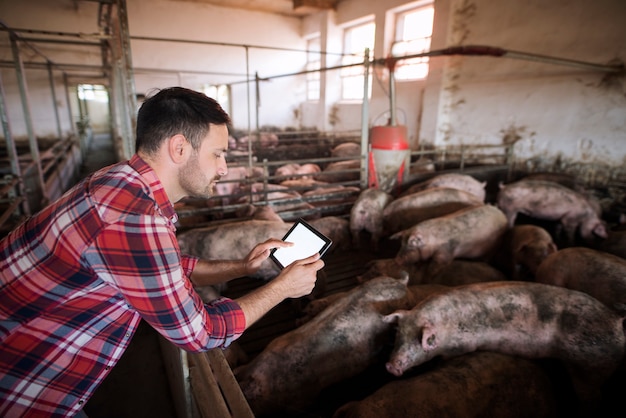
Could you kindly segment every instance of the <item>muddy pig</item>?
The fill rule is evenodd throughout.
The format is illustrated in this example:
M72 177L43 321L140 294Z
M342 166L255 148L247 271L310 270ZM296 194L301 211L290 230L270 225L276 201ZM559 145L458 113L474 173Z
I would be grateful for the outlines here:
M350 229L354 248L359 248L360 244L360 231L366 231L370 233L370 245L372 250L377 251L379 241L383 233L383 212L385 208L393 199L390 194L380 189L374 188L369 188L362 191L357 198L352 207L350 213Z
M489 204L466 208L447 215L427 220L391 236L391 239L402 239L401 247L396 256L396 263L403 265L420 261L434 260L430 273L435 274L438 269L450 263L453 259L460 258L488 260L500 243L501 238L507 229L506 216L496 207Z
M534 280L534 276L538 267L545 258L558 250L557 246L554 242L551 235L543 228L539 226L530 224L525 224L521 225L515 225L506 232L503 238L503 243L497 257L494 257L494 264L506 272L509 277L513 280Z
M384 346L391 343L391 325L382 321L380 317L399 309L409 309L416 303L407 287L407 277L403 280L387 277L380 277L356 287L305 324L272 340L263 351L249 363L235 370L235 375L247 400L256 416L286 416L309 406L323 389L335 383L356 375L375 363L383 361L379 355Z
M387 366L388 372L400 377L405 371L428 361L438 356L451 357L479 350L491 351L528 358L553 358L561 361L567 370L580 401L587 405L600 399L602 385L619 367L623 359L625 339L622 318L596 299L585 293L560 287L537 283L515 281L479 283L450 288L447 292L431 295L409 311L398 311L383 318L387 322L398 322L395 345Z
M505 185L501 184L497 199L497 206L506 214L510 227L514 225L518 212L534 218L560 222L568 242L573 243L578 231L583 239L590 240L595 237L608 238L606 224L600 219L594 207L585 196L573 190L554 182L534 180L523 180Z
M558 251L546 258L536 271L535 282L550 284L584 292L592 296L602 302L608 307L619 313L626 314L626 259L604 252L584 247L569 247Z
M469 175L458 173L447 173L438 175L410 187L402 193L402 196L431 188L442 187L452 188L465 191L477 197L481 202L485 202L486 192L485 190L486 182L481 182Z
M530 360L492 352L475 352L443 361L433 368L421 374L388 383L361 401L349 402L336 411L332 418L438 418L443 417L466 418L495 417L518 418L550 418L559 416L554 387L547 372Z
M383 212L384 235L390 235L413 226L416 224L425 220L445 215L470 206L476 206L484 203L474 195L461 190L445 187L437 187L405 195L395 199L386 206Z
M379 259L368 262L366 266L367 270L361 275L357 276L357 281L361 283L377 276L384 275L399 278L404 270L409 274L409 285L426 284L436 284L450 286L456 286L466 284L488 281L501 281L507 279L505 275L499 270L484 262L471 260L453 260L434 274L429 274L430 262L424 263L417 263L406 265L400 265L393 259Z
M342 291L310 301L302 311L303 315L295 322L300 325L308 321L337 301L349 293L349 291ZM427 296L437 291L442 291L448 288L447 286L435 284L425 284L411 285L410 282L408 287L409 291L414 297L416 301L424 299ZM401 277L395 277L399 280L405 280L406 274ZM383 275L379 275L378 277L385 276Z

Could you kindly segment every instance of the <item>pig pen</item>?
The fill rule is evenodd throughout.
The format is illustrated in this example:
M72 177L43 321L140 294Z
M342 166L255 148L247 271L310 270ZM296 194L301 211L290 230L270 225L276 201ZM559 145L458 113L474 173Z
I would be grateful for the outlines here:
M172 397L165 371L167 361L159 358L158 337L149 327L143 326L120 363L113 371L91 401L87 412L92 417L121 416L134 416L149 412L150 416L175 417ZM406 187L440 173L451 172L462 172L486 182L487 202L495 202L499 181L506 182L522 177L525 173L513 170L508 148L487 147L485 152L472 153L467 150L435 150L421 149L412 153L412 161ZM393 257L399 249L399 241L384 239L381 243L379 252L374 253L366 244L367 237L363 237L361 249L353 248L331 252L325 256L326 296L353 289L358 285L356 277L365 271L367 261L379 258ZM383 368L385 364L370 368L357 376L331 386L323 390L310 407L292 411L290 417L332 417L337 409L348 401L363 398L395 378ZM252 361L271 341L299 327L301 304L285 301L271 311L248 330L237 342L246 357L234 360L238 363ZM247 203L223 202L221 196L219 203L214 205L203 202L186 202L184 207L176 209L181 217L180 232L208 225L219 225L251 217L238 215L237 211ZM318 148L305 146L300 148L316 154L307 154L303 159L283 159L291 150L267 154L279 159L271 161L266 157L263 184L277 183L275 171L277 167L289 163L305 164L314 161L329 163L338 160L358 160L360 157L327 157L335 146L342 143L355 143L355 139L333 139ZM349 218L349 210L360 192L351 191L342 194L338 204L332 200L333 194L318 197L320 205L316 208L276 210L283 221L291 221L299 217L335 216ZM232 281L224 294L235 298L263 284L259 279L244 277ZM564 385L557 393L560 405L566 405L571 394L561 368L552 362L541 362L541 366L552 372L557 381ZM618 405L619 396L625 387L624 382L618 381L607 392L611 405ZM229 167L246 166L245 161L251 157L244 151L229 158ZM413 371L412 375L424 373L434 368L434 364L426 364ZM360 184L357 179L335 182L344 187ZM612 187L602 187L602 193L615 200L620 200L613 194L606 191ZM562 416L575 416L575 410L565 408ZM292 191L310 190L309 186L291 186ZM340 171L351 173L354 179L359 170L352 168ZM267 205L268 200L252 202L258 206ZM294 198L283 198L283 202L290 203ZM119 391L128 393L128 400L120 399L126 396ZM623 185L617 184L614 188L623 190ZM549 229L555 225L544 223ZM325 187L336 186L330 182ZM521 217L520 222L530 221ZM112 403L111 392L116 400ZM391 345L386 350L391 353Z
M355 376L326 388L318 395L312 405L302 410L293 409L286 416L301 418L310 417L334 417L337 410L349 401L362 399L370 395L385 384L393 382L394 378L384 368L383 364L378 364ZM396 240L383 239L378 252L373 252L362 239L360 249L353 248L330 254L325 257L327 282L325 296L350 290L359 285L355 278L365 271L367 262L374 259L393 257L398 252L399 244ZM286 300L247 331L238 341L247 358L235 361L248 362L255 358L271 341L297 328L301 317L301 305ZM541 359L533 362L550 375L554 401L558 406L558 413L550 416L579 416L577 408L571 400L573 395L569 380L561 365L557 361ZM499 181L513 181L525 175L525 173L511 172L507 169L492 168L488 169L473 168L468 170L473 176L487 182L487 202L494 203ZM606 386L605 393L606 404L602 406L602 416L621 416L610 412L619 407L620 396L626 383L623 375L619 375ZM241 278L232 282L224 294L235 298L250 291L261 284L257 279ZM437 369L438 363L434 362L419 367L409 373L408 377L414 377ZM554 223L544 222L542 225L554 233L556 227ZM608 198L607 191L601 188L596 191ZM520 220L522 223L538 221L528 218Z

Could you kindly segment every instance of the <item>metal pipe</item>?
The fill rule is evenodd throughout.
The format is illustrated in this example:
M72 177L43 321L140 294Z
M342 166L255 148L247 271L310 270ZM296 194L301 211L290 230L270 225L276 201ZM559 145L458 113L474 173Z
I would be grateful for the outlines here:
M37 139L35 136L33 126L29 100L27 84L21 59L17 38L12 33L11 38L11 44L17 79L20 92L25 124L29 141L31 157L36 166L37 181L43 200L44 206L48 201L48 191L46 190L41 167L41 161Z
M368 178L369 174L368 170L369 140L369 73L370 65L369 52L369 48L365 48L363 66L364 64L364 79L363 94L362 111L361 134L361 166L360 185L362 189L367 188L369 180Z
M2 123L3 131L5 136L7 152L9 159L12 174L14 178L16 191L21 207L21 213L24 214L29 215L30 211L27 200L22 198L25 195L23 182L16 179L21 179L22 174L19 162L19 157L16 149L15 142L10 127L8 116L6 110L4 89L0 73L0 118ZM6 220L2 220L1 225ZM10 212L6 211L5 214Z
M57 134L59 139L63 138L62 137L62 132L60 118L58 109L57 105L57 101L55 89L54 84L54 76L51 63L48 63L48 73L51 91L54 112L57 129Z

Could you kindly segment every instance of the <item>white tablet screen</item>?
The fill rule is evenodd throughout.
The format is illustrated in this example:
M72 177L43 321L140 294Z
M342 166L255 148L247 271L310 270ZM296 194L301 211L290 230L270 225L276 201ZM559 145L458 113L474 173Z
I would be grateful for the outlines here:
M278 248L273 250L271 256L278 265L283 268L289 265L293 262L310 256L319 252L321 256L331 244L331 240L326 237L318 231L303 221L299 219L284 237L283 241L295 243L292 247Z

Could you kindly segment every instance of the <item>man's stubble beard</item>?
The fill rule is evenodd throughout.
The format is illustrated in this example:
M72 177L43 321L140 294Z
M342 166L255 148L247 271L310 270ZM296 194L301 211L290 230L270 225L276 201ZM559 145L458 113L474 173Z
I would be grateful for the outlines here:
M190 197L205 198L209 198L215 195L215 184L220 178L220 176L216 176L210 182L206 179L199 167L197 155L192 155L189 161L183 166L179 172L179 182L181 186Z

